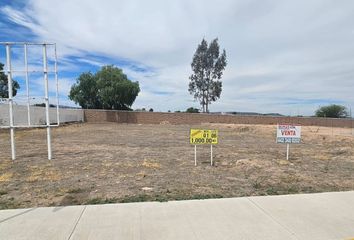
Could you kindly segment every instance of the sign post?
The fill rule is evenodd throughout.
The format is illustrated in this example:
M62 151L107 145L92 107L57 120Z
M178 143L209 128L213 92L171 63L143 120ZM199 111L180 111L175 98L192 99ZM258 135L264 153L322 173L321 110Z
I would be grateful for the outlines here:
M286 160L289 160L289 152L290 144L288 142L287 146L287 149Z
M197 166L197 154L196 149L197 145L208 144L210 144L210 153L211 151L210 162L211 166L213 166L213 145L218 143L218 130L211 130L195 129L191 129L190 132L190 144L194 144L194 154L195 166Z
M211 157L211 166L213 166L213 146L211 143L210 147Z
M287 145L286 155L286 159L289 160L290 148L290 144L297 144L301 143L301 126L296 125L282 124L278 124L277 126L277 130L276 143L286 143Z
M196 145L194 145L194 154L195 166L197 166L197 156Z

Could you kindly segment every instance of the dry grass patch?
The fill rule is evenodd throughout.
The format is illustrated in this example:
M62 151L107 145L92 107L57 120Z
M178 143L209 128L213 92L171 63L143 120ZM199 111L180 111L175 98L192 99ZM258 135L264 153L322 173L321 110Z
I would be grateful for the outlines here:
M9 161L11 154L8 131L0 132L0 189L5 191L0 198L0 208L7 208L117 202L144 201L160 201L217 197L234 197L259 195L280 194L354 190L354 136L338 136L334 130L326 128L310 127L303 127L302 143L290 145L290 160L286 161L286 145L274 143L276 126L224 124L180 125L146 125L103 123L70 125L52 129L53 161L47 161L45 129L24 130L17 141L17 161ZM210 166L210 146L199 146L197 150L198 165L194 167L194 147L189 144L189 128L219 129L219 144L213 147L215 166Z
M52 169L48 169L48 168L44 166L42 167L34 166L30 166L29 169L30 173L26 180L27 182L31 182L31 183L39 181L57 181L61 179L60 174L56 171Z
M13 173L9 172L8 172L6 173L5 173L1 175L0 176L0 182L9 182L13 177Z
M151 161L151 160L144 159L143 164L142 162L142 166L147 167L145 168L159 169L161 168L161 164L155 161Z

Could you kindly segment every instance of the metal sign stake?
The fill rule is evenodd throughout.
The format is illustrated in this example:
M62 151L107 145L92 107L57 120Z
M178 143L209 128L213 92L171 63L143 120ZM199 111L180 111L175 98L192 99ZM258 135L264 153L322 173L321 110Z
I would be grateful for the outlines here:
M197 156L196 145L194 145L194 154L195 166L197 166Z
M286 159L288 162L289 158L289 154L290 144L287 144L287 148Z
M211 143L210 147L211 155L211 166L213 166L213 146Z

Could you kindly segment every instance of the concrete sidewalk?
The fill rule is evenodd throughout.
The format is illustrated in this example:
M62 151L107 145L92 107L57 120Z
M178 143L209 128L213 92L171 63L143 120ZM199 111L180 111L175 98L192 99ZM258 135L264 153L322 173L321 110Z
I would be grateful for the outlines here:
M257 197L183 201L160 203L156 202L100 205L59 207L6 210L0 211L0 239L33 239L37 240L64 239L149 239L153 240L160 239L164 240L173 239L201 240L216 239L283 239L309 239L313 240L338 239L344 239L348 240L354 238L354 192L347 192Z

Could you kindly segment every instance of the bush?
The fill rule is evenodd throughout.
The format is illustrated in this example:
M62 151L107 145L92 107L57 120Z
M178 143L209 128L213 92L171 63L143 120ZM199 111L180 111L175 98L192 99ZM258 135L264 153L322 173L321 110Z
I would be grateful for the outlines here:
M199 109L192 107L189 108L185 111L188 113L199 113Z

